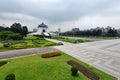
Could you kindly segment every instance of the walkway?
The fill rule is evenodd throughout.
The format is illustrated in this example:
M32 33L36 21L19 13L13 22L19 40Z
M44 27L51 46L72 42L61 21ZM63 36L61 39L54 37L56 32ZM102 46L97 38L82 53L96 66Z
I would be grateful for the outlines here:
M54 48L50 47L46 47L42 48L33 48L27 49L15 50L3 52L0 52L0 59L4 59L16 57L24 56L29 55L36 54L40 53L38 54L42 53L46 53L49 52L58 51Z
M92 42L78 44L74 44L63 42L64 44L63 46L57 46L53 47L64 52L78 59L91 65L92 66L93 66L99 69L112 75L116 77L120 80L120 39L116 39L114 40L107 40ZM54 42L62 42L62 41L53 40L51 39L47 39Z

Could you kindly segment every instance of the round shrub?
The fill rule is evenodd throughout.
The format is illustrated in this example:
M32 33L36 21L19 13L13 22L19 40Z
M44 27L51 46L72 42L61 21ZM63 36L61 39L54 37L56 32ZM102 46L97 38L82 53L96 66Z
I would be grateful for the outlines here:
M8 74L5 78L5 80L15 80L15 76L12 72L12 74Z
M77 76L77 74L78 70L76 65L74 65L71 67L71 71L73 76Z

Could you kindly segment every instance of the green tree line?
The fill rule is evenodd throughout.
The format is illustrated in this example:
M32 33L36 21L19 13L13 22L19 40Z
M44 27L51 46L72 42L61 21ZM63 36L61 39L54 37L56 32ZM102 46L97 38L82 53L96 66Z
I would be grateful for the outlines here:
M112 28L111 27L108 31L104 32L100 29L94 29L90 30L92 29L86 30L82 30L74 32L73 31L69 31L61 33L60 34L60 35L65 36L96 36L109 37L115 37L120 36L120 35L117 31L116 29Z
M9 27L6 27L0 26L0 40L19 40L24 39L22 38L28 34L28 30L27 26L23 26L19 23L15 23L13 24Z

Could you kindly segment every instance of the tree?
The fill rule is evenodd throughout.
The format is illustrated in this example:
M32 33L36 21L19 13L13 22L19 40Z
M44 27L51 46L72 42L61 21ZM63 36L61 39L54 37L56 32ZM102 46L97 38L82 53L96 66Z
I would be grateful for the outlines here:
M113 29L109 29L111 30L108 30L107 34L109 34L107 35L113 37L118 35L117 31Z
M26 36L28 34L28 30L27 26L26 26L21 27L23 26L19 23L15 23L10 26L11 30L12 31L16 33L20 33L22 36Z
M0 26L0 31L10 31L10 29L11 28L7 27Z
M1 32L4 28L5 27L0 26L0 30Z
M22 34L22 27L20 23L15 23L10 26L10 27L13 32Z
M20 40L24 38L18 33L15 33L11 31L4 31L0 32L0 39L3 40Z
M27 26L23 26L22 34L25 36L28 34L28 30Z
M15 40L20 40L24 38L18 33L13 33L15 34L10 34L8 35L8 39Z
M8 36L9 34L13 34L13 32L11 31L4 31L0 32L0 39L3 40L8 40Z

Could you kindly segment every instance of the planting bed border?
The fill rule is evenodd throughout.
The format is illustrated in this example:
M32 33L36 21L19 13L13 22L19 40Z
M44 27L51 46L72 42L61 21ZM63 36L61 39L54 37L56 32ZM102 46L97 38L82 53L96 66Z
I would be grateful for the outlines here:
M67 62L68 64L72 66L72 65L76 65L79 71L82 73L91 80L100 80L100 77L96 74L85 67L76 62L72 60L71 60Z

